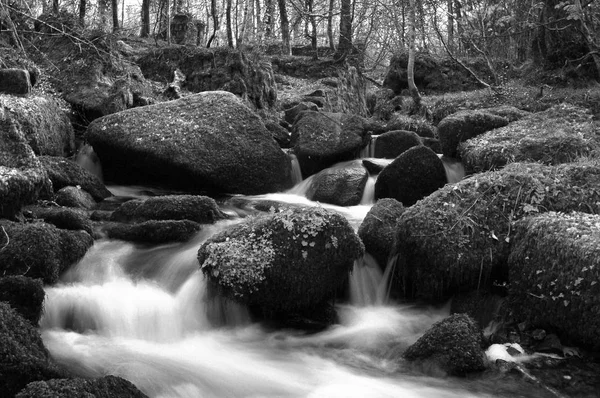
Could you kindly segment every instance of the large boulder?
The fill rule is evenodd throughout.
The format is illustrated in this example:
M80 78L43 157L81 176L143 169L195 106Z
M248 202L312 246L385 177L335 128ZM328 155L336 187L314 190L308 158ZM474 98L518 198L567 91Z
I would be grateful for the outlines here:
M600 142L597 135L598 125L593 122L591 113L586 109L567 104L560 104L545 111L527 116L504 127L493 130L461 143L458 148L458 152L468 172L478 172L500 168L510 162L539 162L547 164L556 164L570 162L581 156L588 156L599 146Z
M56 282L61 272L80 259L93 244L93 239L87 232L66 230L59 229L52 225L39 222L24 224L8 222L2 222L0 226L4 233L0 236L0 273L4 275L25 275L32 278L40 278L49 285Z
M586 346L594 350L600 350L600 342L597 335L600 330L600 245L600 216L576 212L568 214L549 212L538 216L525 218L516 223L508 265L509 269L509 301L514 317L533 325L558 331L573 343Z
M187 220L162 220L158 221L147 221L135 224L126 224L116 223L105 226L104 230L107 236L112 239L117 239L141 243L147 243L156 244L174 242L183 242L188 240L196 234L201 228L200 224Z
M369 175L367 171L360 161L354 161L349 164L343 163L337 166L323 170L314 176L307 193L307 198L314 201L328 203L340 206L352 206L360 204Z
M26 209L30 211L33 218L40 219L59 228L70 230L83 230L87 232L91 235L93 234L93 229L88 212L83 210L60 206L30 206Z
M30 323L25 320L7 303L0 302L0 394L4 397L12 397L29 383L35 381L64 377L64 375L50 359L48 352L44 346L38 330Z
M57 101L49 97L38 96L25 98L10 96L0 95L0 121L12 120L24 136L36 155L68 156L74 153L75 149L73 128L66 113L60 107Z
M39 156L38 158L52 182L54 190L56 191L67 186L79 186L84 190L91 194L95 201L100 201L113 195L96 176L69 159L61 157L43 156Z
M46 172L38 161L25 136L19 125L7 115L6 109L0 108L0 217L13 218L20 210L22 206L33 202L41 196L49 196L52 191L52 186Z
M415 132L403 130L393 130L377 136L375 143L374 158L383 158L394 159L409 149L416 146L422 145L422 141L419 135Z
M235 300L246 304L259 306L266 311L285 311L305 308L331 298L336 288L344 282L353 266L354 261L364 253L363 245L345 218L338 214L319 208L306 208L285 208L280 211L248 219L242 223L209 239L199 250L198 259L202 270L212 283L216 284L222 293Z
M201 93L165 103L137 108L104 117L91 123L86 133L86 137L101 160L105 177L112 181L162 184L191 191L205 191L221 193L233 193L256 194L282 190L291 186L291 165L288 157L279 147L259 117L234 95L223 91Z
M483 335L479 325L466 314L455 314L434 324L428 331L404 352L403 357L408 360L429 367L433 366L450 375L457 375L461 376L473 372L485 370L484 353L482 349Z
M361 116L347 114L307 111L299 114L293 127L292 140L294 151L300 162L303 175L308 176L342 161L355 159L362 147L366 146L370 138L364 126L364 120Z
M376 204L370 209L359 228L358 233L365 246L365 250L376 259L381 268L385 268L387 264L390 254L394 249L394 242L397 223L398 219L405 209L401 202L391 198L379 199Z
M147 397L132 383L122 378L109 375L95 379L56 379L45 381L38 381L29 383L26 387L15 396L15 398L39 398L43 397L64 398L75 398L79 397L94 398L143 398Z
M482 111L460 111L444 118L438 125L438 134L443 154L449 157L456 158L458 153L457 151L458 145L462 142L496 128L506 126L509 122L506 118Z
M14 309L25 319L29 321L32 325L37 326L43 311L43 304L45 297L44 289L41 280L29 278L21 275L15 276L8 276L0 278L0 300L9 304Z
M535 164L514 163L499 171L482 173L454 184L446 186L406 210L399 219L396 238L396 250L402 261L397 269L406 289L404 294L430 300L444 299L455 293L490 288L496 280L500 285L508 280L507 264L510 244L514 234L511 223L526 216L552 210L565 212L576 211L600 213L600 194L596 188L600 183L600 165L594 161L554 166Z
M190 220L198 223L211 224L221 219L225 218L225 214L220 211L214 199L204 196L192 195L166 195L144 199L146 200L138 199L125 202L114 211L111 217L111 221L126 222L142 222L152 220Z
M419 200L434 192L438 189L444 186L447 182L446 172L443 164L437 155L430 149L424 146L417 146L406 151L399 156L389 165L381 171L375 185L375 199L388 198L394 198L400 202L405 206L411 206Z

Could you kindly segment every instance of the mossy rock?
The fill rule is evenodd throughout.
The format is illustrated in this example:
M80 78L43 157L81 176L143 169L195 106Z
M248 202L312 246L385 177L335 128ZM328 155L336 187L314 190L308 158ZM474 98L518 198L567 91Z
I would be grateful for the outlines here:
M67 186L57 191L55 197L55 202L62 206L75 208L80 209L92 209L97 205L91 194L81 188L77 186Z
M88 398L143 398L147 397L132 383L122 378L110 375L95 379L56 379L45 381L39 381L30 383L21 391L17 394L15 398L79 398L83 397Z
M147 221L136 224L120 224L118 223L107 225L104 230L109 238L142 243L153 243L155 244L173 242L183 242L188 240L196 234L201 228L200 224L187 220L163 220L159 221Z
M222 91L210 91L159 104L130 109L95 120L89 126L85 136L102 162L104 175L107 180L125 183L152 183L193 192L256 194L274 192L291 187L291 161L276 143L258 115L233 94Z
M47 285L57 282L59 275L67 268L79 260L93 244L93 238L85 231L73 231L59 229L52 225L39 222L24 224L3 221L0 225L6 232L6 236L0 235L0 272L4 275L23 275L33 278L41 278ZM5 236L9 238L8 244Z
M394 249L394 244L396 226L398 219L405 209L401 202L391 198L379 199L376 204L371 208L359 228L358 233L365 246L365 250L375 258L382 269L386 267L390 254Z
M588 156L599 147L598 130L599 126L592 122L592 116L588 110L567 104L561 104L542 112L530 115L508 125L488 132L461 143L458 148L458 152L468 172L477 172L491 170L500 168L511 162L540 162L546 164L556 164L570 162L581 156Z
M143 199L138 199L125 202L114 211L111 217L111 221L126 222L142 222L152 220L189 220L197 223L210 224L224 218L226 214L222 213L214 199L205 196L193 195L165 195Z
M287 208L280 211L247 219L242 223L209 239L199 250L198 257L201 269L211 282L218 285L223 294L239 302L260 307L267 312L272 312L302 309L332 297L335 291L346 279L356 259L364 253L363 245L346 219L340 215L320 208Z
M24 135L36 155L68 156L74 153L75 149L73 128L65 111L60 108L58 102L51 98L38 96L30 97L20 97L0 95L0 120L9 119L13 121Z
M489 113L506 118L510 123L514 122L530 115L531 113L527 111L508 105L501 105L499 106L481 109L484 112Z
M483 335L479 325L466 314L455 314L435 324L418 340L405 351L403 357L411 362L432 364L448 374L461 376L470 373L485 370L484 353L482 349Z
M35 381L64 377L64 375L50 359L48 352L44 346L37 328L23 318L7 303L0 302L0 395L4 397L12 397L29 383Z
M552 210L565 212L576 211L600 213L600 163L590 161L554 166L526 163L514 163L499 171L481 173L441 189L407 209L399 219L396 239L396 251L402 259L402 265L397 268L406 288L403 294L430 300L444 299L458 292L490 288L494 281L506 282L508 275L507 265L510 242L513 237L512 222L526 216Z
M447 183L447 179L445 169L443 164L437 155L431 150L424 146L417 146L406 151L399 156L389 165L382 170L375 184L375 199L388 198L394 198L400 202L405 206L411 206L419 200L427 196L443 186Z
M113 195L97 177L80 166L76 163L66 158L61 157L43 156L38 157L38 158L52 182L54 190L56 191L67 186L79 186L84 190L91 194L95 201L100 201Z
M438 125L437 130L443 155L450 157L456 158L458 154L457 150L460 143L491 130L505 126L510 122L506 118L482 111L460 111L444 118Z
M394 113L389 120L384 121L373 118L367 119L365 127L367 130L371 131L373 135L380 135L386 132L399 130L408 131L412 131L423 138L436 138L437 136L436 128L430 123L426 119L418 117L405 115L400 113Z
M29 278L24 276L19 275L17 276L8 276L0 278L0 300L9 304L24 318L29 321L32 325L37 326L43 311L43 303L45 298L45 294L41 280Z
M52 206L48 207L40 206L29 206L27 208L36 219L40 219L61 229L74 230L83 230L92 235L93 233L93 229L88 212L83 210L60 206Z
M356 158L362 147L366 146L370 138L364 126L365 120L361 116L338 113L332 113L309 111L304 111L296 119L292 133L292 144L301 166L303 176L309 176L336 163Z
M310 200L332 204L340 206L352 206L360 204L369 175L367 171L362 165L361 161L355 161L349 164L345 163L322 171L315 175L309 188L306 196Z
M600 245L600 216L576 212L568 214L550 212L533 217L529 217L519 221L514 226L515 234L512 243L509 259L509 300L513 315L520 321L528 321L533 325L557 331L573 343L600 351L600 342L597 335L600 330Z
M375 142L375 149L374 154L375 158L383 158L394 159L409 149L416 146L422 145L422 141L419 135L414 132L403 130L394 130L382 134L378 136Z

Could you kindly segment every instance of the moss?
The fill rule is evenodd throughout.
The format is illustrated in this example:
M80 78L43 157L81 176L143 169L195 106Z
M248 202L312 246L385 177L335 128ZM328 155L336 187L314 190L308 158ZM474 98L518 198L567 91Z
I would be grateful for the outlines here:
M58 228L70 230L83 230L91 235L93 232L92 224L89 216L86 211L64 207L53 207L31 206L28 208L32 213L35 218L44 220L46 222L54 225Z
M160 221L147 221L137 224L117 224L105 226L105 231L109 238L144 243L156 243L179 242L187 241L199 231L201 227L198 223L187 220L162 220Z
M572 342L600 351L598 332L600 328L600 248L597 244L600 240L600 216L575 212L569 214L550 212L538 216L525 218L515 224L515 232L508 264L510 281L509 290L510 306L515 317L535 325L558 331Z
M375 149L374 154L376 158L386 158L393 159L412 147L422 145L422 141L418 134L414 132L403 130L393 130L388 132L387 132L380 135L375 142Z
M37 329L15 312L8 304L0 302L0 376L0 395L9 397L13 396L28 384L33 381L65 377L51 361Z
M375 258L382 269L386 267L390 254L393 250L394 236L398 219L405 209L403 204L394 199L388 198L378 200L376 204L371 208L360 226L358 233L365 246L365 250Z
M200 248L198 256L202 271L220 287L226 295L236 300L272 311L303 308L326 299L343 282L353 263L364 251L362 244L346 220L340 215L317 208L284 208L277 212L248 219L229 230L214 236Z
M460 144L458 151L468 172L478 172L500 168L511 162L522 162L535 161L547 164L554 164L570 162L579 157L588 155L598 148L599 144L596 132L597 127L592 122L592 116L587 110L566 104L562 104L543 112L531 115L509 125L480 135Z
M403 358L413 362L432 362L450 375L463 375L467 373L485 370L484 355L482 348L483 337L480 327L466 314L455 314L434 324L419 340L405 351Z
M82 397L105 398L143 398L147 396L141 392L130 382L122 378L108 375L97 379L57 379L45 381L33 382L27 385L27 387L17 394L15 398L77 398Z
M398 268L399 276L404 279L405 295L433 299L445 298L456 292L490 287L494 280L506 281L509 244L513 236L512 222L529 215L550 211L581 211L591 213L600 213L600 166L599 162L588 161L579 163L554 166L514 163L499 171L478 174L453 185L448 185L407 209L401 216L398 224L396 250L404 259L404 265Z
M56 203L62 206L71 207L81 209L92 209L97 205L93 198L88 192L77 186L68 186L63 188L62 188L56 192L55 199Z
M33 325L37 325L41 317L43 309L43 305L45 294L42 283L39 279L34 279L22 276L7 276L0 279L0 301L6 302L24 318L28 320Z
M210 224L225 217L218 207L214 199L205 196L189 195L167 195L141 200L134 200L126 202L115 210L111 218L113 221L130 222L141 222L151 220L190 220L199 223L203 223Z

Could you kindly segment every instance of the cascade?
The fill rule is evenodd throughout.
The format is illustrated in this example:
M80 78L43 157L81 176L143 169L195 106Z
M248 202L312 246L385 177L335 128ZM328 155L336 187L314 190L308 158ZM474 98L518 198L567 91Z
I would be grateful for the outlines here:
M294 186L302 182L303 179L299 161L296 155L292 153L289 153L290 161L291 161L292 173L292 179Z
M466 174L464 166L459 160L447 157L442 155L438 155L444 166L448 183L455 183L460 181L464 178Z
M372 135L369 142L365 147L361 149L359 156L359 158L363 159L366 158L374 158L375 156L375 147L378 136L379 135Z
M101 181L103 181L103 177L102 166L100 160L95 152L94 153L93 147L87 144L83 144L80 148L77 154L76 159L76 163L80 166L96 176Z
M375 190L376 176L369 176L364 188L363 194L360 203L360 205L372 205L375 201Z

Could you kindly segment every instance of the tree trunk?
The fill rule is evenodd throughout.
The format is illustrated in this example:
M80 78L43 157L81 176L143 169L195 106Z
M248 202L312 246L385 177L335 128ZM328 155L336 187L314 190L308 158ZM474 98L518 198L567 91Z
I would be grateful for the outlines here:
M273 24L274 8L274 4L273 0L265 0L265 15L264 19L265 31L265 37L268 38L272 37L273 31Z
M207 44L207 48L210 48L211 45L216 36L216 34L219 28L219 19L216 0L211 0L211 14L213 22L213 33L210 38Z
M416 21L416 9L415 0L410 0L409 2L410 6L408 18L409 42L409 55L407 69L407 74L409 91L414 102L416 111L421 107L421 97L417 87L416 86L414 80L415 47L416 37L415 25Z
M227 0L226 3L226 23L227 39L228 47L233 48L234 46L233 36L232 23L231 17L232 5L232 0Z
M327 20L327 33L329 44L330 50L335 51L336 50L335 45L333 33L333 11L335 4L335 0L330 0L329 3L328 15Z
M447 0L447 5L447 45L451 52L454 50L454 17L453 4L453 0Z
M82 27L86 26L85 25L85 21L86 9L87 4L86 0L80 0L79 7L79 22Z
M113 27L112 29L113 33L117 32L119 29L118 7L118 0L111 0L112 18Z
M59 13L59 0L52 0L52 13L56 15Z
M278 4L280 13L281 26L283 46L284 53L287 55L291 55L291 47L289 27L289 21L286 6L285 0L278 0Z
M260 0L256 0L255 8L256 26L256 41L261 44L264 31L264 22L261 18L261 12L262 12Z
M142 0L141 17L141 31L140 36L143 37L148 37L150 32L150 0Z
M352 49L352 13L351 0L341 0L340 27L339 45L336 54L336 58L344 59L349 55Z
M100 18L100 28L103 32L107 28L107 24L108 0L99 0L98 3L98 11Z
M171 9L170 0L165 0L166 2L166 37L167 43L170 47L171 43Z

